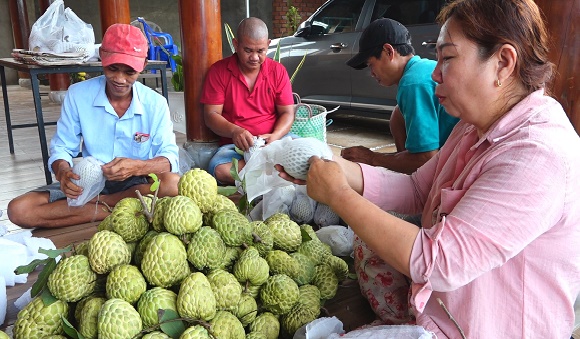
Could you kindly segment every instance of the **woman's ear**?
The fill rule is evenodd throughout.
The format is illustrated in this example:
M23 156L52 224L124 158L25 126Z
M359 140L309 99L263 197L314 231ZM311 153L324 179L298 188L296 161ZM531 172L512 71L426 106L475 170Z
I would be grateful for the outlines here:
M515 70L518 56L516 49L512 45L508 44L503 44L496 53L498 66L497 73L498 71L497 78L498 80L503 83L512 75Z

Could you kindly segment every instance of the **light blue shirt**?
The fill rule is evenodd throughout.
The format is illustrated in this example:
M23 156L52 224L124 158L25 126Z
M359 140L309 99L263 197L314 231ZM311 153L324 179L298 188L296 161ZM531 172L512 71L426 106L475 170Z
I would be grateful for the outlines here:
M172 172L178 172L178 147L175 140L175 136L167 102L163 96L137 81L133 84L133 96L131 104L125 114L120 118L114 110L105 93L105 76L100 76L70 86L65 97L58 122L56 132L50 143L50 157L48 163L49 168L52 172L52 163L59 159L67 160L72 167L72 159L78 155L82 147L83 157L92 156L105 163L112 161L115 157L124 157L133 159L146 160L156 157L164 157L169 160Z

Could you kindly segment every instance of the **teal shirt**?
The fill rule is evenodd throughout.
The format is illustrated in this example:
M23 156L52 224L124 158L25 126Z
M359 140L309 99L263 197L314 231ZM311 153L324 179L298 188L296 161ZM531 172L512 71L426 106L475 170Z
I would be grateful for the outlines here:
M407 137L405 146L409 153L418 153L431 151L439 149L446 141L453 128L459 119L449 115L439 103L435 93L436 82L432 80L431 76L436 64L434 60L423 59L418 56L413 56L406 65L401 79L398 85L397 102L405 122Z

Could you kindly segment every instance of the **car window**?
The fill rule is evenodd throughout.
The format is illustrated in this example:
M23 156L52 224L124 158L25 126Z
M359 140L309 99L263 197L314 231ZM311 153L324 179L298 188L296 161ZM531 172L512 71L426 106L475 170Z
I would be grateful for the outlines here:
M440 10L442 1L426 0L377 0L374 7L371 19L371 21L381 18L390 18L400 22L404 25L431 24L435 22L435 19Z
M331 6L327 6L321 10L322 11L312 18L311 34L320 35L346 32L350 32L354 31L364 3L364 0L339 0L333 2Z

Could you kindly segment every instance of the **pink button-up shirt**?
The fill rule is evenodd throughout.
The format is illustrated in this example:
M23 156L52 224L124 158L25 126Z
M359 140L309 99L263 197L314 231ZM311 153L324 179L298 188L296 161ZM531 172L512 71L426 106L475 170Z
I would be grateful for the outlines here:
M574 321L573 303L580 290L580 139L560 105L541 90L531 94L498 121L480 139L474 126L460 121L438 154L411 176L395 173L384 169L361 165L365 181L364 196L385 210L393 210L403 213L423 213L421 231L415 240L411 256L410 269L412 280L411 302L417 310L417 323L443 338L460 338L459 331L436 300L441 299L468 338L570 338Z

